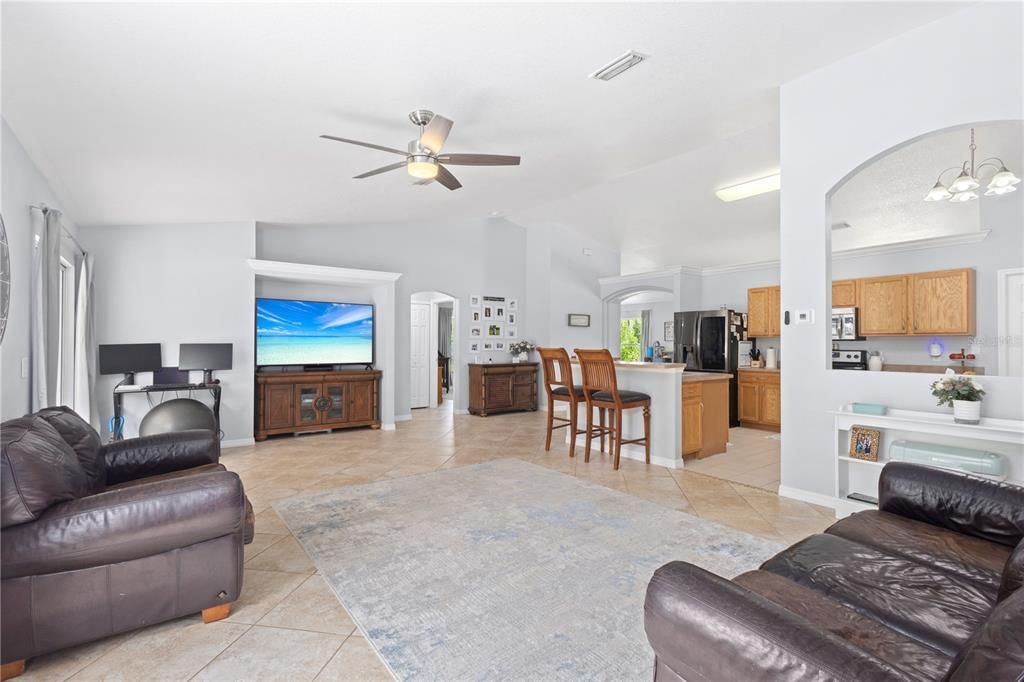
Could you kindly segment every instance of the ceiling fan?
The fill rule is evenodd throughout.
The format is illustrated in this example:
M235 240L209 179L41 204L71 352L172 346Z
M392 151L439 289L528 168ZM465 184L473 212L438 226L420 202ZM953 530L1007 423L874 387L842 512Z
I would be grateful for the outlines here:
M370 148L403 156L404 160L357 175L354 179L362 179L405 167L410 176L417 178L416 184L427 184L436 181L450 190L455 190L463 186L444 165L491 166L515 166L520 164L520 157L507 155L451 153L441 154L441 150L453 125L453 121L428 110L419 109L409 113L409 118L420 130L418 138L409 142L407 151L366 142L322 134L322 138Z

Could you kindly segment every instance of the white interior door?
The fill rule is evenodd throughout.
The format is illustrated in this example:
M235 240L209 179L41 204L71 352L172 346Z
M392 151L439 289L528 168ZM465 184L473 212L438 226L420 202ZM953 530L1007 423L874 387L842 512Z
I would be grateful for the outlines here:
M998 311L999 375L1014 376L1024 376L1024 269L1017 268L998 271Z
M429 406L430 368L430 313L431 305L427 303L420 303L412 302L411 310L410 347L411 351L410 364L411 369L410 390L410 402L412 408L421 408Z

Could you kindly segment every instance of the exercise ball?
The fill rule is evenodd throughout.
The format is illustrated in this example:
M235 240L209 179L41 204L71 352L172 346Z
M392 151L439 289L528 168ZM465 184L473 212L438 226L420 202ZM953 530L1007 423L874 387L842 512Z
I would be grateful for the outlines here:
M149 411L142 420L139 429L140 436L144 436L193 429L205 429L217 432L218 428L213 412L208 406L194 399L180 398L166 401L161 403Z

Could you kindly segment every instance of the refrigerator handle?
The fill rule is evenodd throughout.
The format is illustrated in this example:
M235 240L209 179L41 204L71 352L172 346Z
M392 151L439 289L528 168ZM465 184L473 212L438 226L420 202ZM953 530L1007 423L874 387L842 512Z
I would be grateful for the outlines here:
M702 351L702 341L701 330L703 319L701 315L697 315L695 322L695 333L694 354L695 356L694 369L698 370L703 369L701 365L703 356Z

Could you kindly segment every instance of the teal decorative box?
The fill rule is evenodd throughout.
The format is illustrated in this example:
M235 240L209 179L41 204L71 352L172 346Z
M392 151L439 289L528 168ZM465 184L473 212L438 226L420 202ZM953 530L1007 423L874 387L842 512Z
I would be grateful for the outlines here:
M869 403L855 403L852 404L852 411L855 413L868 415L883 416L887 413L887 407L884 405Z

